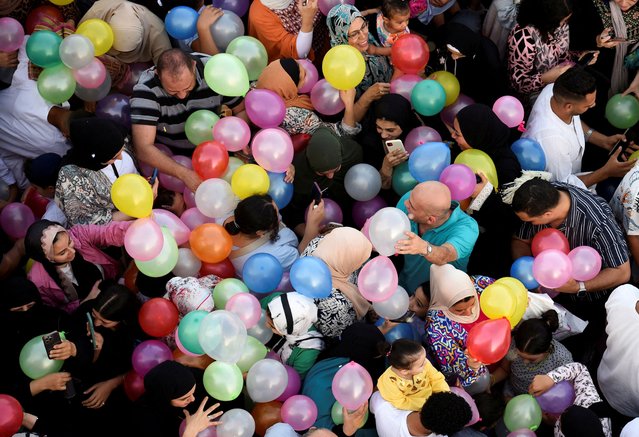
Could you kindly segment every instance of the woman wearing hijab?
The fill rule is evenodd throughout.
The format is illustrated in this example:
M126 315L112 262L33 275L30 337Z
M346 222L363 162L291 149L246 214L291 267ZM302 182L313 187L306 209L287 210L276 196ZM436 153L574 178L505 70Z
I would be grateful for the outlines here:
M113 222L105 226L97 226L79 225L67 230L57 223L41 219L30 226L25 237L25 247L27 255L35 261L27 276L36 285L44 304L72 313L82 301L93 298L98 291L96 284L104 279L115 279L120 271L119 263L101 250L100 247L113 246L121 247L124 243L124 236L131 222Z

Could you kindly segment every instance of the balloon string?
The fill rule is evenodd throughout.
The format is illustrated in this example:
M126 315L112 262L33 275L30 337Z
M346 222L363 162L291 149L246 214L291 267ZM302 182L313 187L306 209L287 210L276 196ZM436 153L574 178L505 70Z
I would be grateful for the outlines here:
M611 151L609 154L609 156L613 154L619 144L622 140L621 139L617 141L614 146L610 149ZM625 137L630 128L627 128L623 133L622 135Z

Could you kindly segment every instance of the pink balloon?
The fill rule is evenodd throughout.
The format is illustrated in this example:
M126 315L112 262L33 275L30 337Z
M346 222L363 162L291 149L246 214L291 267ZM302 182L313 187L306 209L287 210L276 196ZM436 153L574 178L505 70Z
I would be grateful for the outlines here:
M441 142L442 140L441 136L435 129L425 126L420 126L415 128L408 133L405 140L404 145L406 149L409 154L413 152L417 147L423 144L430 142Z
M399 94L403 96L407 101L411 102L411 94L414 87L417 83L423 80L420 76L413 74L405 74L391 81L390 92L395 94Z
M177 327L173 335L173 337L177 347L184 355L194 357L202 356L204 354L196 354L191 352L183 346L179 338L178 332L178 328Z
M208 427L202 431L201 431L195 436L198 437L217 437L217 426L213 425ZM179 436L181 437L183 434L186 428L186 419L183 419L180 425L179 430Z
M247 93L244 101L247 115L254 124L263 129L277 127L282 123L286 115L286 107L284 101L281 96L271 90L263 89L253 89Z
M256 297L249 293L239 293L232 296L226 303L225 310L235 314L238 316L247 329L249 329L257 325L261 316L261 308L260 303Z
M319 0L318 5L320 10L323 15L327 16L330 10L335 6L341 4L346 4L353 5L355 4L355 0Z
M317 418L318 412L315 402L309 397L302 395L294 395L287 399L282 405L281 412L282 421L289 424L294 430L298 431L305 430L311 427Z
M158 225L167 227L175 239L177 244L181 245L187 242L190 234L190 230L176 215L169 211L162 209L154 209L152 217Z
M328 83L325 79L320 79L313 87L310 95L312 104L316 111L324 115L334 115L344 110L344 105L340 97L338 90Z
M465 425L468 426L472 425L476 423L480 420L480 416L475 402L471 395L467 393L464 389L457 387L451 387L450 390L455 394L463 398L469 406L471 410L471 417L470 421Z
M78 84L85 88L94 89L99 87L105 80L107 72L105 67L99 59L95 58L87 65L79 69L72 70L75 79Z
M213 128L213 138L223 144L228 151L231 152L240 151L248 145L250 140L251 134L249 125L241 118L233 116L221 118Z
M367 218L364 224L361 229L361 231L364 235L370 242L370 233L369 235L370 230L370 226L371 218Z
M493 105L493 111L504 124L511 128L519 126L524 121L524 110L523 106L519 100L512 96L503 96L497 99Z
M381 302L387 300L394 294L398 287L398 274L391 260L385 256L377 256L365 264L359 274L357 283L360 293L368 300L374 302Z
M339 205L334 201L332 199L324 198L324 202L325 214L324 218L320 224L320 226L326 226L330 222L339 223L343 223L343 213ZM308 206L305 212L305 219L308 215Z
M537 282L541 285L548 288L553 289L560 287L571 279L572 271L572 265L570 260L566 254L556 249L547 249L538 254L533 261L533 276Z
M587 281L592 279L597 276L601 269L602 263L601 255L593 248L588 246L579 246L570 251L568 255L573 267L572 277L578 281Z
M473 99L463 94L459 94L457 100L450 105L445 107L440 114L440 119L446 124L451 127L453 127L453 122L459 111L465 107L475 103Z
M293 291L293 288L290 281L290 275L288 271L284 271L282 278L275 291L276 292L284 292Z
M164 244L164 238L160 226L154 220L149 217L140 218L130 225L125 234L124 245L127 252L131 257L138 261L150 261L159 255Z
M280 356L276 352L270 351L268 351L266 356L265 359L272 359L277 361L280 362L282 361Z
M359 364L352 361L340 368L333 378L332 385L332 392L337 401L349 410L355 410L365 403L371 396L373 389L373 382L369 373Z
M260 131L253 137L251 149L254 159L261 167L268 171L279 173L286 172L293 160L294 151L290 135L282 129L276 128L268 128Z
M134 350L132 356L132 365L137 374L143 377L154 367L162 362L172 360L173 358L170 348L165 344L158 340L148 340L139 344Z
M20 48L24 39L25 33L23 28L19 21L13 18L7 17L2 17L0 20L0 51L7 52L14 52Z
M534 431L525 428L523 429L516 430L508 434L507 437L536 437L536 433Z
M443 170L440 176L439 181L445 184L450 190L452 199L458 201L469 198L472 194L476 187L476 177L472 169L463 164L451 164Z
M318 82L319 78L318 70L310 60L306 59L300 59L296 62L305 70L306 74L303 82L297 91L301 94L309 93L317 82Z
M205 223L215 223L215 219L207 217L203 214L195 207L187 209L181 216L180 219L191 231L197 227Z
M0 225L5 233L11 238L15 240L22 238L24 238L30 225L35 222L35 217L31 209L27 206L21 203L14 202L7 205L3 208L0 214Z
M288 382L286 387L283 393L275 400L282 402L284 402L291 397L298 394L301 388L301 379L299 374L292 366L284 365L288 375Z
M196 207L195 196L195 195L192 191L187 188L186 186L183 192L183 198L187 209L194 208Z

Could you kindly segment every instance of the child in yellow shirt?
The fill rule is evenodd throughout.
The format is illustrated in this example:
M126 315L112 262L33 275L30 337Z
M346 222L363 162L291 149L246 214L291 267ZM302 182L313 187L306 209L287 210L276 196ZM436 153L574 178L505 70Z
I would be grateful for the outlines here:
M435 392L450 391L443 374L435 369L426 357L426 351L419 343L404 339L399 339L393 343L387 356L390 366L378 379L377 387L382 397L396 408L403 410L420 411L428 397Z

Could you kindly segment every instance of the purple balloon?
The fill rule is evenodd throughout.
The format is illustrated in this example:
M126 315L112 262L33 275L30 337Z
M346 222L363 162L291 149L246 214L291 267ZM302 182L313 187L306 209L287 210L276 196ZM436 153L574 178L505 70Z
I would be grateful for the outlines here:
M324 210L325 214L324 218L320 224L320 227L325 226L330 222L339 223L343 223L343 213L339 205L334 201L328 198L324 198ZM309 216L308 215L308 207L305 213L305 217Z
M288 375L288 382L286 387L283 393L275 400L282 402L284 402L291 397L298 394L301 388L301 379L299 374L292 366L284 365L285 368Z
M516 430L508 434L507 437L536 437L536 433L534 431L525 428L523 429Z
M475 103L473 99L463 94L459 94L458 98L451 105L447 106L441 111L440 115L440 119L446 124L451 127L453 127L453 122L459 111L465 107Z
M21 203L14 202L7 205L3 208L0 214L0 225L5 233L11 238L15 240L22 238L24 238L30 225L35 222L35 216L31 209L27 206Z
M324 79L317 82L313 87L310 95L312 104L316 111L324 115L334 115L344 110L344 104L340 98L339 91L331 85Z
M283 274L282 278L275 291L278 292L286 292L293 291L293 288L290 281L290 274L287 270Z
M184 224L192 230L204 223L215 223L215 219L207 217L203 214L195 207L188 209L182 214L180 218Z
M317 418L318 412L315 402L309 397L302 395L294 395L287 399L282 406L281 411L281 415L282 421L289 424L294 430L298 431L305 430L311 427Z
M142 377L153 368L164 361L168 361L173 359L170 348L165 344L158 340L148 340L139 344L134 350L132 356L132 364L136 373Z
M592 279L597 276L601 269L602 263L601 255L594 249L588 246L579 246L569 252L568 256L572 263L573 269L572 275L575 280L580 281L587 281Z
M133 88L137 83L142 73L142 72L154 66L152 62L138 62L129 64L129 71L127 75L123 81L118 84L117 90L121 93L125 95L129 96L133 93Z
M423 80L420 76L413 74L405 74L391 81L390 93L399 94L403 96L409 102L411 102L411 94L414 87L417 83Z
M441 136L435 129L425 126L419 126L410 131L406 137L404 144L406 150L409 154L413 152L417 147L423 144L430 142L441 142L442 140Z
M319 0L318 5L320 10L323 15L327 16L330 10L335 6L341 4L345 4L354 5L356 0Z
M300 59L296 62L305 70L306 74L303 83L299 87L298 91L300 94L309 93L317 82L318 82L319 78L318 70L310 60L306 59Z
M246 147L249 143L251 135L250 127L245 121L238 117L233 116L229 116L221 119L213 126L213 136L215 140L221 142L229 152L239 151Z
M284 101L281 96L271 90L263 89L253 89L246 94L245 101L245 106L248 117L257 126L264 129L278 127L283 121L286 115L286 107Z
M383 208L388 206L385 200L380 197L381 196L377 196L372 199L367 201L356 201L353 206L352 215L357 228L362 228L368 218L372 217L376 212Z
M249 6L249 0L213 0L212 4L214 7L234 12L234 13L240 17L244 16L248 10Z
M130 129L131 125L129 97L119 93L115 93L109 95L97 102L96 109L96 117L109 119L129 129Z
M193 192L186 187L183 192L183 198L187 209L196 208L195 195Z
M554 386L544 393L536 397L536 399L539 405L544 412L556 415L560 415L569 407L573 404L576 395L572 384L568 381L561 381L555 384Z
M268 351L266 356L265 359L271 359L281 362L281 358L276 352L270 351Z
M159 176L160 185L168 190L180 193L185 190L185 186L182 180L174 176L162 173L160 173ZM178 155L174 155L173 158L177 163L189 169L192 169L192 160L185 156Z
M469 198L475 189L476 185L476 178L472 169L463 164L452 164L443 170L440 176L439 181L445 184L450 190L452 200L460 201Z
M13 18L7 17L2 17L0 20L0 51L7 52L12 52L17 50L21 47L25 34L24 30L20 22Z

